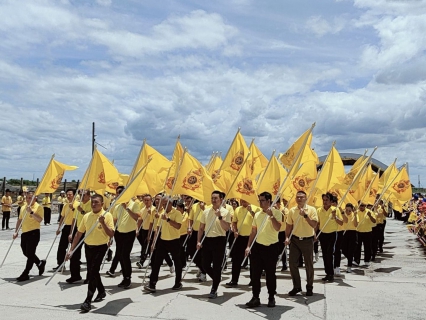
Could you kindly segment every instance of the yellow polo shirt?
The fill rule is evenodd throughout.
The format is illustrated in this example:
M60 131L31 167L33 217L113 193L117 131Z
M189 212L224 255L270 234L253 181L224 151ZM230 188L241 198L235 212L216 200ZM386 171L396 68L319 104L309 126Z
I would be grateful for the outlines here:
M145 207L141 210L140 211L139 215L141 220L142 220L142 229L145 230L149 230L150 224L154 222L154 217L156 208L153 206L151 206L151 212L152 213L148 214L148 209L149 208Z
M181 227L179 231L180 232L180 236L185 235L187 234L188 222L188 213L184 212L182 215L182 218Z
M234 214L232 218L232 222L236 224L239 235L244 236L249 236L251 232L252 228L253 218L252 214L247 210L249 209L242 207L244 206L240 206L235 209ZM261 208L252 205L252 211L257 212L261 211Z
M384 213L383 209L382 209L379 207L376 212L376 220L377 224L383 224L385 219Z
M109 237L104 230L101 224L97 221L99 217L105 213L105 210L102 209L100 212L96 213L90 212L85 214L78 228L78 232L84 233L91 230L92 226L96 224L96 226L91 233L86 236L85 243L88 245L103 245L108 243L110 238ZM106 211L105 218L105 224L110 228L114 230L114 224L112 214Z
M1 201L2 203L2 212L7 212L11 211L11 207L5 206L3 205L5 204L10 205L12 204L12 200L11 196L3 196Z
M39 222L32 217L34 216L28 213L27 213L24 220L23 218L25 214L27 206L26 202L25 204L21 209L19 217L22 221L22 231L23 233L31 231L38 229L40 229L40 222ZM43 219L44 217L44 211L42 206L37 203L34 203L31 207L32 211Z
M76 208L78 207L79 203L76 201L73 202L73 209L70 209L69 206L68 199L67 201L64 205L61 212L61 217L64 217L63 223L65 224L63 225L71 225L74 218L75 219L77 217L77 213L78 211Z
M303 216L300 216L300 209L296 206L289 210L286 222L288 224L293 225L293 236L300 237L304 237L302 238L314 236L315 233L314 228L311 227ZM316 209L312 206L306 205L306 209L305 211L308 216L311 220L318 221L318 217Z
M287 216L289 212L289 209L287 208L282 209L284 210L279 210L282 214L281 213L281 217L279 221L281 222L281 227L279 231L280 232L285 232L286 228L286 222Z
M358 210L358 220L359 222L357 230L359 232L365 233L367 232L371 232L373 227L377 224L373 223L367 215L367 212L372 212L368 209L365 209L364 212ZM376 218L374 213L372 213L372 217L375 218Z
M19 195L17 198L18 206L21 207L25 204L25 199L23 198L24 197Z
M160 218L158 219L157 226L163 225L162 226L160 231L161 233L161 239L164 240L168 241L173 240L180 238L180 228L178 229L174 228L169 222ZM181 213L177 210L173 208L165 215L171 220L176 222L177 223L182 223L183 217Z
M201 218L203 211L200 207L200 202L193 204L190 210L189 215L189 220L192 220L192 227L194 231L198 231L199 229ZM205 209L211 208L211 205L208 206L206 205Z
M204 224L205 224L205 231L206 233L209 227L213 222L213 224L209 231L206 235L206 237L215 237L224 236L226 235L226 231L222 228L220 224L220 220L218 218L215 213L215 211L213 208L209 208L202 212L200 222ZM220 209L220 216L221 214L223 220L226 222L230 223L231 221L231 216L229 212L229 211L222 207Z
M323 233L332 233L338 231L339 226L336 220L332 218L332 211L336 209L336 217L342 221L342 217L339 209L334 206L332 206L327 210L325 210L323 206L317 209L317 213L319 221L319 230L322 230Z
M91 211L92 211L91 206L91 200L89 199L86 203L80 202L79 205L83 209L84 213L77 210L78 211L77 216L77 227L79 226L85 214Z
M349 215L345 214L348 219L348 221L346 224L344 221L343 225L343 229L346 230L351 230L356 231L357 229L354 224L354 221L358 222L358 219L353 212Z
M46 208L51 208L51 200L49 196L46 197L46 195L42 200L42 206Z
M113 219L117 221L117 231L124 233L135 231L137 227L137 221L131 217L127 211L120 203L114 206L112 211ZM138 203L132 200L131 199L127 205L127 208L136 214L140 211L140 207Z
M262 211L256 213L253 219L252 226L257 228L258 236L256 242L265 246L270 246L270 245L278 242L278 235L279 231L276 231L274 228L270 217L262 210ZM282 215L280 211L276 209L272 209L272 214L279 223L282 219ZM264 226L260 229L262 225L263 221L265 221Z

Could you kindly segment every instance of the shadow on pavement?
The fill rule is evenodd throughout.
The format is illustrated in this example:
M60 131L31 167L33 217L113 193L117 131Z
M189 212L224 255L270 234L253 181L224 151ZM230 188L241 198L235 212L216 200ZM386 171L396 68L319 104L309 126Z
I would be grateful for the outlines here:
M102 307L93 311L93 313L117 316L122 310L130 304L133 303L132 299L128 298L124 298L116 300L108 301L105 306Z
M4 281L21 286L25 286L27 284L32 283L37 281L42 280L46 278L49 278L49 276L30 276L30 279L26 281L19 282L15 279L17 278L2 278Z
M254 308L248 308L244 305L235 305L238 307L245 310L251 314L263 318L270 320L279 320L285 312L287 312L293 309L293 307L277 305L273 308L269 308L265 305L263 303L260 307Z
M199 300L206 302L209 302L215 304L221 305L234 297L244 294L243 292L224 292L223 295L217 295L219 296L215 299L209 299L208 296L208 292L205 293L200 295L186 295L187 297Z

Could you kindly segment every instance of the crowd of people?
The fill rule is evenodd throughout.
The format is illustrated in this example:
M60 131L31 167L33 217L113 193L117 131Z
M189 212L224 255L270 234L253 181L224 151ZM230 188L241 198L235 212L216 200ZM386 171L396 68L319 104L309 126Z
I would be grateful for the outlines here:
M412 199L404 205L402 213L396 213L396 217L406 223L409 231L416 235L420 242L426 247L426 197L419 193L413 195Z
M208 205L189 196L171 197L162 194L137 196L127 203L115 204L113 199L125 189L121 186L116 189L116 195L102 195L87 191L79 192L70 188L60 195L62 204L56 234L60 237L57 249L55 272L64 267L65 261L70 260L70 277L66 281L71 284L82 281L88 284L87 296L80 308L84 311L90 311L92 303L102 301L106 296L100 272L101 266L111 253L111 244L115 241L115 254L105 276L115 277L117 268L120 263L122 279L117 285L124 290L132 286L132 271L131 254L136 238L140 245L139 261L133 267L145 268L146 282L144 288L145 292L156 292L160 268L165 260L175 277L174 290L182 290L185 275L190 265L198 269L197 275L198 281L203 282L210 278L212 283L208 297L214 300L217 296L222 272L231 263L231 280L224 285L231 288L239 286L241 268L249 268L252 299L246 303L247 307L260 307L261 276L266 276L266 286L268 293L268 307L274 307L277 287L276 272L289 270L294 287L287 293L292 297L303 291L299 270L303 265L306 270L306 296L312 296L314 283L314 263L318 261L320 245L325 272L323 282L333 282L334 278L341 275L341 261L343 255L347 260L347 267L344 271L351 273L352 269L361 265L363 251L363 265L368 266L383 250L384 234L389 208L378 198L375 204L361 202L356 204L347 203L343 208L338 208L338 199L330 192L322 195L323 206L316 208L309 205L306 193L300 190L295 196L296 206L289 208L286 200L277 198L267 192L259 193L259 202L254 204L238 199L225 200L225 193L214 190ZM17 238L21 227L21 248L28 261L17 281L29 280L31 270L35 263L40 276L45 272L46 260L39 259L36 254L37 245L40 240L40 225L46 217L45 205L49 200L38 202L38 197L30 191L25 196L12 238ZM84 281L80 271L83 244L88 268ZM2 205L8 204L2 198Z

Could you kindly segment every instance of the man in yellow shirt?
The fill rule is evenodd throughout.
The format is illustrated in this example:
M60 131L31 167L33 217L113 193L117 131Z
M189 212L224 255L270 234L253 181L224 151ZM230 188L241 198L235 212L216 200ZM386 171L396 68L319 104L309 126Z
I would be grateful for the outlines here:
M344 223L343 227L344 231L343 241L342 246L342 253L346 256L347 260L347 268L346 272L351 274L352 269L354 254L357 244L357 231L356 231L358 224L357 216L354 212L354 208L353 204L349 203L345 205L345 212L342 216Z
M139 213L138 223L137 221L138 227L137 238L141 246L140 261L135 264L141 269L147 257L147 248L149 244L149 232L152 227L153 220L154 216L153 212L154 206L153 208L152 196L148 194L143 196L143 201L144 207Z
M159 235L157 239L157 243L153 243L153 247L155 246L155 254L150 277L150 281L148 285L144 286L144 289L149 292L156 292L156 286L158 279L159 272L162 262L166 256L170 253L174 262L175 270L175 283L172 289L175 290L179 290L183 287L181 282L182 274L182 266L180 258L180 231L182 220L182 214L172 206L172 200L166 196L161 200L165 209L160 216L156 228L156 234Z
M296 195L296 201L297 205L289 210L286 222L286 245L290 244L289 262L290 272L293 284L293 288L288 294L294 297L297 293L302 291L300 275L298 267L300 255L303 255L305 263L307 281L306 292L306 296L313 296L313 290L314 272L313 263L314 237L316 228L318 223L318 216L315 208L306 204L307 200L306 192L302 191L298 191Z
M262 211L256 212L253 219L251 232L245 252L246 257L250 254L250 248L256 236L256 240L251 250L251 277L253 298L245 305L252 308L260 306L261 277L263 269L266 274L266 284L268 291L268 307L275 307L275 297L277 284L275 271L279 252L278 235L281 225L282 214L278 209L271 208L272 200L272 195L266 191L259 194L259 201Z
M237 286L241 270L241 265L244 259L245 251L250 235L252 231L252 226L253 218L256 212L261 211L261 209L248 203L247 201L241 199L241 205L235 209L234 214L232 220L232 224L234 232L234 236L235 242L231 253L232 261L232 277L230 282L226 283L226 287L233 287ZM250 271L251 274L251 268Z
M280 198L276 203L275 208L281 212L282 216L280 222L281 220L281 226L280 228L278 238L279 236L279 254L282 254L281 258L282 266L281 272L286 271L288 267L287 266L287 258L285 246L285 241L286 235L285 237L286 223L286 218L288 214L289 210L287 208L288 201L286 199L282 199L282 206L281 203Z
M337 233L338 227L343 224L343 220L341 216L340 211L336 207L332 205L333 195L328 192L322 195L323 206L317 209L318 220L318 228L321 232L319 239L323 255L324 268L326 275L322 280L329 282L334 282L334 250L337 238Z
M60 194L57 199L58 203L58 216L57 223L59 223L61 218L61 214L64 204L65 199L66 201L66 195L64 190L63 189L60 193Z
M222 204L225 194L220 191L213 191L211 197L212 207L206 210L201 214L199 230L197 236L197 249L203 247L202 258L203 267L206 273L212 278L213 282L209 298L213 299L217 297L217 290L221 280L221 272L226 242L226 231L230 229L231 217L229 211L223 208ZM203 245L200 243L205 230L206 234Z
M51 217L51 202L50 195L47 193L45 193L45 195L43 199L42 198L42 203L44 211L44 224L46 225L50 225Z
M131 280L132 270L130 256L136 236L137 221L139 217L140 206L139 206L138 202L131 200L127 203L123 203L114 207L112 213L115 225L116 225L115 235L116 245L116 255L121 265L122 269L123 281L117 286L126 289L131 287ZM119 193L120 193L125 189L123 188Z
M182 266L182 268L186 268L187 255L186 251L187 245L184 246L185 240L187 239L188 235L187 231L188 227L188 218L189 214L185 210L185 203L181 200L177 202L176 206L176 210L178 210L182 215L182 219L180 231L180 258Z
M75 209L73 215L72 223L71 224L70 233L68 237L69 242L72 243L73 237L75 237L78 227L82 220L85 214L91 211L90 191L86 190L83 195L82 200ZM70 278L66 279L66 283L73 283L82 280L80 272L81 258L81 250L82 246L80 246L73 254L70 260L70 274L71 274ZM73 230L73 234L71 234L71 230Z
M372 248L372 228L375 226L376 222L375 214L368 209L366 209L366 203L359 203L359 209L355 213L359 222L357 229L358 242L357 247L354 254L354 264L358 266L360 264L361 256L361 250L363 244L364 246L364 258L365 266L369 266L371 258Z
M109 239L114 236L114 225L111 213L103 211L103 196L95 193L91 198L91 207L92 211L84 215L77 232L73 240L70 253L68 253L66 258L70 259L73 251L79 242L85 232L86 233L85 244L85 253L87 261L87 268L88 290L86 299L81 306L81 310L86 311L91 310L91 304L94 293L98 290L97 296L94 300L94 302L102 301L106 296L105 290L99 273L103 258L106 252L107 252Z
M196 251L197 247L197 242L200 223L202 214L207 207L204 202L197 202L192 205L190 209L189 216L188 233L190 233L187 246L187 251L190 256L193 257ZM194 264L198 267L199 271L197 275L200 282L206 281L206 272L204 269L202 261L203 253L203 248L200 249L193 260ZM191 197L187 197L185 201L186 202L190 201Z
M40 224L43 219L44 214L43 207L37 203L37 197L33 197L34 193L29 191L26 195L26 203L23 207L16 223L15 232L13 235L13 240L18 237L18 230L22 223L21 246L22 252L27 258L26 266L24 271L17 279L18 282L29 280L29 273L35 263L38 268L41 276L45 270L46 260L40 260L36 255L36 249L40 239Z
M2 207L2 216L3 214L2 223L2 230L9 230L9 223L10 215L12 204L11 191L8 189L5 190L5 195L3 196L1 201Z
M75 189L68 189L66 193L67 198L66 203L62 209L60 222L57 229L56 234L57 235L61 234L57 251L57 266L53 268L54 271L58 269L60 265L64 262L70 240L69 237L71 234L71 226L78 206L78 202L76 201L73 202L75 193Z

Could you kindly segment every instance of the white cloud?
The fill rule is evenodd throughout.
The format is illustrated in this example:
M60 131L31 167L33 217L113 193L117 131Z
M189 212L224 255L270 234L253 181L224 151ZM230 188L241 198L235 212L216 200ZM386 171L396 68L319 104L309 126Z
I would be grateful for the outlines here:
M312 32L319 37L321 37L328 33L335 34L339 33L344 27L345 25L345 20L342 18L334 18L332 22L331 23L327 21L327 20L320 16L311 16L306 22L306 28Z

